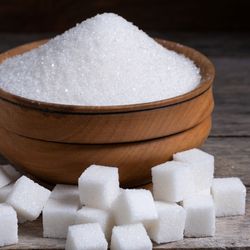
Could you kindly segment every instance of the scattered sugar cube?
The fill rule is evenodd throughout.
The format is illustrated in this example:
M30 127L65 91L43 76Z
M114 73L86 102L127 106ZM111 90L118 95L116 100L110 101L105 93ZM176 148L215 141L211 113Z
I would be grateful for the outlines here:
M211 155L198 149L194 148L195 149L192 149L177 153L173 155L173 159L176 161L187 163L190 167L193 176L195 187L196 192L198 192L205 189L210 189L212 183L214 172L214 157Z
M246 193L246 189L245 187L239 178L233 177L235 178L216 178L213 180L212 189L212 193L215 205L216 216L220 217L221 216L226 216L241 215L245 214Z
M158 215L158 219L150 225L148 232L149 235L152 240L159 244L164 243L176 241L183 239L184 231L186 216L186 212L184 208L174 203L170 203L158 202L159 201L155 202Z
M97 223L99 223L104 233L107 240L110 241L111 237L112 229L114 225L114 219L112 214L111 211L102 210L93 208L86 207L82 207L81 209L77 211L76 215L75 224Z
M0 189L0 203L4 203L7 199L8 196L11 192L13 188L14 184L10 184L1 188ZM23 218L21 218L23 217L19 215L17 216L18 220L18 223L23 223L27 221L27 219Z
M78 187L70 185L56 185L51 194L43 210L43 233L44 237L57 238L66 238L68 229L69 226L75 224L75 219L76 213L80 206L79 195Z
M13 181L15 181L23 175L15 169L12 165L8 164L5 165L0 166L2 167L2 168L5 172L12 180Z
M81 203L86 206L103 209L109 209L114 201L117 197L119 193L119 183L118 168L101 166L96 165L92 165L84 171L80 177L78 182L79 184L79 190Z
M174 161L170 161L165 163L164 163L154 167L151 169L152 173L153 191L154 196L155 200L161 201L172 202L178 202L183 200L187 196L194 193L194 184L192 175L189 167L185 163Z
M187 237L201 237L214 236L215 232L215 209L212 197L211 195L195 195L193 196L188 198L183 201L183 206L186 211L186 219L185 230L184 235Z
M143 223L146 228L153 220L158 219L158 217L154 201L151 192L147 190L143 189L127 189L122 191L116 200L113 208L115 219L116 224L119 225L137 223Z
M0 188L1 188L11 183L12 181L12 180L0 165Z
M15 210L10 206L6 204L0 204L0 247L7 245L16 244L18 241L18 231L17 216Z
M12 189L14 185L15 184L10 184L5 186L1 188L0 189L0 203L4 203L6 200L8 196L12 190Z
M138 223L140 224L135 224L119 226L116 226L113 228L111 242L111 250L151 250L152 248L152 243L145 229L142 224Z
M87 224L83 224L70 226L68 231L65 249L68 250L105 250L109 247L107 242L100 226L98 223L89 223Z
M22 177L18 179L14 185L12 190L8 196L6 202L12 206L20 217L31 221L37 219L41 212L45 204L48 199L51 192L47 189L39 185L30 179L24 176L22 176Z

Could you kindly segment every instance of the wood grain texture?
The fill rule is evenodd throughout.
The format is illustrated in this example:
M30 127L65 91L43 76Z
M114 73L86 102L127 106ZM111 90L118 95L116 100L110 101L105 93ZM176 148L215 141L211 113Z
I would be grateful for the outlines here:
M215 176L217 177L238 176L243 180L244 184L250 187L250 138L248 137L243 138L241 137L232 137L220 138L222 137L217 138L209 137L205 143L201 148L215 156ZM0 164L8 163L4 157L0 155Z
M229 57L220 58L216 57L211 59L215 64L216 69L217 73L214 86L215 100L215 110L213 116L213 129L211 135L216 136L250 136L250 97L249 99L250 92L250 57L244 57L235 58Z
M245 185L250 186L250 137L239 137L241 138L233 137L228 137L224 138L220 137L216 138L211 138L211 136L201 148L215 156L215 177L232 177L236 176L241 178Z
M77 144L49 142L40 140L36 140L17 135L0 127L0 152L14 165L20 167L37 178L50 183L60 183L77 184L78 178L85 169L93 163L106 166L115 166L119 168L120 182L123 187L134 187L142 184L147 183L151 180L151 168L172 158L173 153L199 146L205 141L209 133L211 125L211 118L209 117L201 123L194 127L186 131L169 136L156 139L138 142L111 144Z

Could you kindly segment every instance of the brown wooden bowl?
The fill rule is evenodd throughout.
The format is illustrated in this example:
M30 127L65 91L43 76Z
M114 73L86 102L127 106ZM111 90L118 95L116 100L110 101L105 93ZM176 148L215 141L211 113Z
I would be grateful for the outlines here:
M198 125L186 131L173 135L147 141L115 144L77 144L48 142L40 140L27 138L6 130L0 127L0 150L5 157L13 164L22 168L30 174L46 182L55 183L59 183L76 184L79 177L84 169L93 163L102 165L115 166L119 167L120 182L123 187L134 187L151 182L151 167L164 162L172 158L173 153L191 148L200 146L204 142L208 135L211 127L211 117L208 117Z
M48 141L93 144L99 143L103 144L110 143L131 142L152 139L170 135L181 132L193 127L202 121L211 114L213 107L212 83L214 78L214 68L211 62L203 55L193 49L181 45L177 43L157 39L157 41L165 47L176 51L183 54L193 60L200 69L202 77L200 85L192 91L178 97L152 102L132 105L112 106L86 106L64 105L34 101L11 94L0 89L0 125L8 130L24 136ZM0 63L8 57L23 53L37 47L45 42L44 40L15 48L0 55Z
M131 105L113 106L85 106L65 105L40 102L16 96L0 89L0 151L9 161L37 177L45 181L53 183L77 183L77 178L85 168L94 163L119 167L121 182L123 186L137 186L150 181L150 168L156 164L169 160L173 153L201 145L208 136L211 126L211 114L214 106L212 90L212 84L214 77L214 68L211 62L203 55L192 49L173 42L158 40L165 47L176 51L185 55L194 61L201 71L202 79L200 85L189 93L173 98L154 102ZM15 48L0 55L0 62L7 58L30 50L46 42L40 41Z

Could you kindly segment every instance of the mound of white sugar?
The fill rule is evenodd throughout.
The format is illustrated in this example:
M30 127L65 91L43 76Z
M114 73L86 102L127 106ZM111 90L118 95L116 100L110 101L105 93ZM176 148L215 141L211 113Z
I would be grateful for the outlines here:
M164 48L142 31L132 24L116 14L106 13L89 19L51 40L46 44L27 53L6 60L0 66L0 87L8 92L31 99L48 102L79 105L122 105L149 102L174 97L190 91L198 85L201 78L198 69L190 59Z

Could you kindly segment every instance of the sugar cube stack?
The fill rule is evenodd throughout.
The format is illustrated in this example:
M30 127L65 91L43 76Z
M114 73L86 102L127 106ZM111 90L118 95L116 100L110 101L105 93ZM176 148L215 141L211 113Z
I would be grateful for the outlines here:
M76 213L80 206L79 195L78 187L70 185L56 185L51 194L43 210L43 233L44 237L57 238L66 238L68 229L69 226L74 224L75 222Z
M114 227L112 233L111 246L111 250L151 250L152 248L152 243L149 238L145 229L142 224L130 224L132 225L128 225L116 226Z
M215 212L214 203L211 195L193 195L183 201L183 206L186 211L185 233L183 234L187 237L201 237L214 236L215 232Z
M103 209L109 209L117 197L120 191L119 184L118 168L95 165L92 165L84 171L78 180L80 197L81 204L86 206Z
M124 189L120 194L114 204L113 211L114 211L115 221L117 225L140 223L141 223L146 227L148 227L152 221L156 220L158 217L155 204L152 195L150 191L143 189Z
M48 199L51 192L47 189L41 186L25 176L21 176L15 183L10 193L7 198L6 202L14 208L19 216L23 219L26 219L30 221L37 219L41 212L44 206Z
M193 149L192 149L177 153L173 155L173 159L180 162L187 163L192 173L196 192L211 188L214 172L214 157L211 155L203 151L196 148L195 148Z
M161 243L165 243L169 242L176 241L183 239L184 233L185 224L186 216L186 212L184 208L180 206L175 203L155 202L158 215L158 219L154 222L152 222L148 231L150 238L154 241L159 244Z
M246 187L243 184L239 178L216 178L213 180L212 189L212 193L215 205L216 217L226 216L241 215L245 214Z
M69 227L66 243L65 249L68 250L107 250L108 246L107 242L100 226L98 223L89 223L87 224L73 225Z
M188 195L194 192L194 183L190 168L189 168L188 164L180 162L174 161L171 161L164 163L154 167L151 169L152 175L153 188L153 192L155 200L161 201L172 202L177 202L181 201Z
M0 247L7 245L16 244L18 241L18 231L17 216L15 210L10 206L6 204L0 204Z
M75 220L75 224L97 223L100 225L104 233L107 240L110 242L112 229L114 225L114 220L113 215L111 211L102 210L93 208L86 207L82 207L81 209L77 211Z

